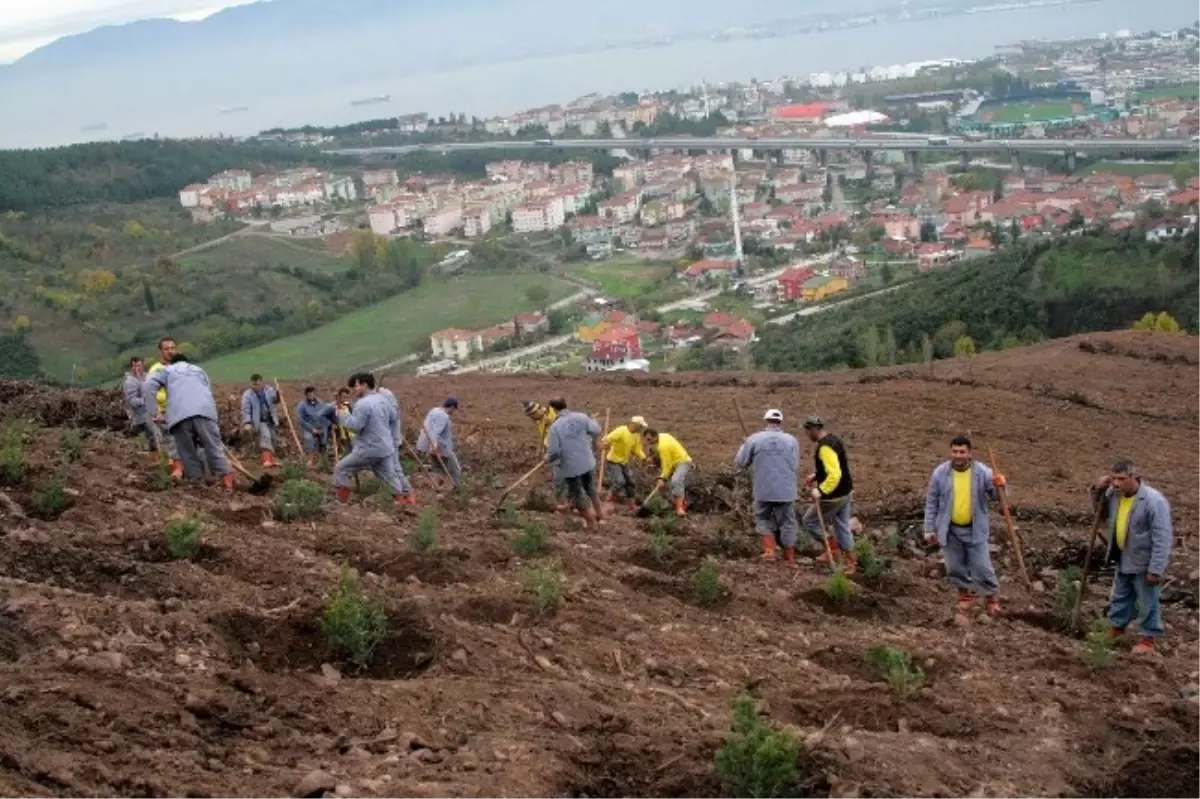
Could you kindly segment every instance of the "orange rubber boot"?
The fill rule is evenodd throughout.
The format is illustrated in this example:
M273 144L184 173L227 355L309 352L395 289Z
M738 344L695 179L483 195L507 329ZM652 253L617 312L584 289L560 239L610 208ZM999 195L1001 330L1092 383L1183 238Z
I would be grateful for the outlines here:
M262 466L265 468L270 468L278 466L280 464L275 459L273 453L269 450L262 450Z
M836 538L830 537L828 540L829 549L821 554L816 559L816 563L828 564L839 556L839 547Z
M1131 654L1136 655L1143 655L1151 653L1154 648L1154 638L1147 636L1141 636L1131 650Z
M986 598L986 614L991 617L999 616L1001 612L1001 607L997 597L993 595Z
M777 550L776 543L772 535L767 535L762 537L763 545L763 549L762 560L770 562L776 559Z
M182 479L184 475L182 463L179 459L169 460L170 475L172 479L177 481Z
M842 552L843 570L847 576L856 574L857 570L857 554L852 550Z
M1108 631L1108 636L1110 640L1115 640L1121 638L1125 631L1124 628L1120 628L1112 626L1111 625Z
M417 501L414 493L407 494L395 495L393 499L395 505L402 506L417 506Z
M974 596L969 590L959 589L956 603L955 622L958 624L969 624L971 614L974 604Z
M795 571L798 567L795 558L795 547L784 547L784 561L787 568Z
M335 497L338 502L344 504L349 502L351 494L351 489L348 487L335 487Z
M677 517L684 517L687 515L686 506L686 499L682 497L674 498L674 509Z
M221 487L226 491L232 492L234 489L234 472L229 472L221 476Z

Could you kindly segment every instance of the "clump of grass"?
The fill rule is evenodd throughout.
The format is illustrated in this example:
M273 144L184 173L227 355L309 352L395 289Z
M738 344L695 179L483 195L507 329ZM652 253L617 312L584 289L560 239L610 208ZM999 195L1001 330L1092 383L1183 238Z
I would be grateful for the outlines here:
M1079 567L1071 566L1061 570L1058 574L1055 608L1054 613L1061 627L1065 630L1071 629L1074 609L1079 596L1082 571Z
M273 511L275 517L283 521L289 521L305 518L312 518L321 515L325 501L325 490L318 484L306 479L284 480L275 499Z
M25 458L25 442L30 429L24 422L10 422L0 429L0 484L9 485L18 485L24 480L28 472L28 464Z
M833 602L837 604L846 604L856 593L856 586L842 570L838 569L829 578L823 588L825 595Z
M865 536L860 538L855 542L854 549L859 571L868 580L877 581L891 569L891 561L878 558L872 540Z
M320 621L321 628L331 648L344 655L360 668L368 665L375 650L387 633L388 620L381 604L364 593L355 575L343 563L337 585L325 604Z
M532 555L544 549L549 539L549 530L545 525L535 522L527 522L521 526L521 530L512 542L512 548L515 553L522 556Z
M872 648L867 655L868 663L888 684L898 696L908 696L920 689L924 682L924 673L920 668L912 664L911 657L904 649L890 645L879 645Z
M32 502L33 513L40 518L48 520L56 518L72 505L72 501L65 491L65 480L59 475L55 475L46 482L34 495Z
M1086 636L1083 645L1082 657L1088 668L1095 671L1105 669L1111 666L1115 657L1115 642L1110 636L1110 625L1105 619L1097 619Z
M758 714L755 701L745 693L734 699L732 730L715 756L714 768L722 783L723 795L731 797L789 797L798 795L799 779L797 760L800 748L799 742L789 732L773 730Z
M427 553L436 548L437 540L437 514L434 508L426 508L421 514L416 528L410 538L410 546L415 552Z
M902 543L902 538L898 532L891 532L884 537L881 543L882 548L888 552L895 553L899 553Z
M81 434L76 428L64 428L59 431L59 450L64 460L69 463L75 462L81 459L83 454L83 439Z
M282 472L282 478L284 481L305 479L307 474L305 466L299 463L291 461L287 461L283 463Z
M560 560L554 559L544 559L528 565L521 574L521 581L524 588L532 597L535 608L541 614L552 614L557 608L566 585L566 580Z
M200 546L200 537L203 527L202 519L194 515L189 515L182 518L168 521L165 526L166 544L167 550L172 558L188 560L194 557Z
M694 589L697 602L702 605L710 605L716 602L721 596L723 589L720 579L720 574L715 562L707 558L696 572Z

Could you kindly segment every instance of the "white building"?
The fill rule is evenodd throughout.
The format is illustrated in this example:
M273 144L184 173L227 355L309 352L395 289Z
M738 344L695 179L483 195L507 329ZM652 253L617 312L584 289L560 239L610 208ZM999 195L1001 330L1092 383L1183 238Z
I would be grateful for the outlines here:
M371 207L368 211L368 215L371 231L378 235L389 236L401 226L397 223L396 206L391 204Z
M455 229L463 225L463 216L462 207L457 204L451 204L443 207L425 217L423 221L424 232L429 236L445 236Z
M463 211L463 222L464 234L468 239L484 235L491 229L491 212L487 205L469 205Z
M227 170L211 177L207 183L212 187L235 191L243 191L249 189L252 184L252 177L249 171L243 170Z
M352 178L343 176L326 176L323 187L324 199L331 200L338 199L349 201L357 200L357 189Z
M200 197L206 187L201 184L190 184L179 191L179 197L181 205L185 208L191 208L198 207L200 203Z
M561 226L565 219L564 205L561 197L555 196L515 208L512 213L513 227L514 231L520 233L538 232L554 230Z

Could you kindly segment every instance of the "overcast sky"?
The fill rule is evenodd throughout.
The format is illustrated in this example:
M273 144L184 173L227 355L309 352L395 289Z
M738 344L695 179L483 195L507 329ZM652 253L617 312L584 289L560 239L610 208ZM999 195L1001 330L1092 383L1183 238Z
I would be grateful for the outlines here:
M0 0L0 63L7 63L61 36L83 32L103 25L128 22L140 19L168 17L184 20L200 19L222 8L241 4L252 0Z

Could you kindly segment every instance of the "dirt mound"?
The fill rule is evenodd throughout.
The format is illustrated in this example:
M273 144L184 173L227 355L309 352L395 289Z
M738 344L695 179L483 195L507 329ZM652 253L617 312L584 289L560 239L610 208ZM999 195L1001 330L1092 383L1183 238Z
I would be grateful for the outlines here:
M24 480L0 490L0 792L7 795L294 795L306 774L326 772L340 795L719 796L712 760L728 729L731 699L748 689L771 719L801 737L804 795L1185 795L1197 785L1196 659L1197 385L1196 339L1113 334L1053 342L958 363L817 375L682 375L572 379L537 376L442 377L389 383L402 400L409 441L423 412L452 393L463 403L456 420L467 477L465 492L438 498L420 469L413 474L422 505L436 510L436 546L422 553L411 542L420 516L377 501L370 479L350 506L330 506L319 520L282 523L271 516L272 496L226 495L207 485L155 491L137 440L104 432L125 426L116 392L56 391L30 384L0 383L0 417L35 419ZM782 407L788 427L816 412L847 442L856 483L856 513L889 571L879 579L856 576L854 597L837 603L825 591L828 572L805 556L796 574L759 562L747 484L729 465L741 438L733 398L754 428L764 407ZM1172 503L1178 541L1163 597L1168 636L1153 657L1137 661L1121 648L1111 668L1089 667L1080 639L1063 633L1056 606L1060 568L1082 564L1090 517L1085 486L1119 456L1132 456ZM544 473L498 514L494 500L538 458L538 443L519 401L560 396L613 425L636 413L678 436L695 459L688 519L674 524L616 514L595 534L554 513ZM1006 615L961 628L952 624L953 593L920 543L925 483L952 436L963 431L993 450L1010 483L1033 586L1023 586L996 513L993 542ZM323 635L321 609L346 567L389 616L388 631L367 668L354 667ZM893 690L869 656L882 643L905 648L922 677L905 691ZM172 559L165 543L165 523L187 513L204 519L201 547L191 560ZM530 590L532 560L556 558L564 576L557 610L540 611ZM70 505L52 520L35 515L38 499L57 476ZM1112 575L1097 561L1084 621L1100 616ZM90 428L78 461L60 452L59 426ZM721 582L713 602L703 602L696 583L705 563L716 564ZM513 550L541 525L550 532L543 552L530 556ZM640 496L656 475L637 469Z

